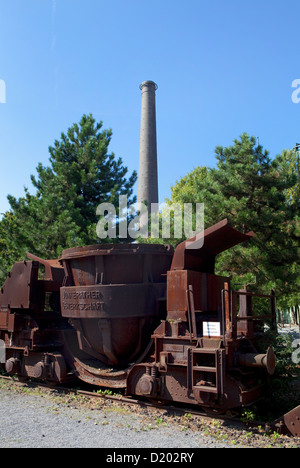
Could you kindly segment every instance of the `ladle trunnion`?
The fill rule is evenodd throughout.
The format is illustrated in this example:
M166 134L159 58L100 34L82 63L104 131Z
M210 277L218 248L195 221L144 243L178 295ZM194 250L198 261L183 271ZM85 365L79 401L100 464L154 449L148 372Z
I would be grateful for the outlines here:
M215 259L218 254L239 244L249 241L254 234L243 234L231 228L225 220L177 246L175 252L171 246L144 244L105 244L65 250L59 260L44 260L29 254L30 261L15 264L0 292L0 342L5 345L5 361L3 365L7 373L21 379L34 378L55 384L65 382L75 377L97 386L124 389L127 394L145 397L151 400L199 405L209 411L217 412L248 405L266 397L271 374L275 373L276 359L273 351L267 342L266 328L276 330L276 299L273 291L268 295L254 295L246 286L234 292L229 278L215 275ZM300 407L276 423L294 435L299 435Z

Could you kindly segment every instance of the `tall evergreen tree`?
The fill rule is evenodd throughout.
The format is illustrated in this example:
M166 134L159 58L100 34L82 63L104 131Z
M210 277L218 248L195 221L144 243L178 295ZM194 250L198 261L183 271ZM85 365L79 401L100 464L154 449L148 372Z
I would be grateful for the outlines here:
M134 203L133 188L137 178L136 171L127 179L128 169L124 166L121 158L116 158L114 154L108 152L108 148L112 134L111 130L102 130L102 122L97 123L92 115L83 115L79 123L74 125L49 147L50 159L50 166L46 167L39 163L37 169L37 176L30 177L37 192L33 195L25 188L25 195L18 199L9 194L8 199L12 210L1 220L2 230L2 244L9 245L10 257L6 258L5 265L12 264L17 258L23 258L28 251L46 258L57 258L64 248L102 242L96 235L96 225L99 218L96 214L97 206L101 203L111 203L118 207L119 195L127 195L129 204ZM5 234L4 225L10 219L14 224L7 239ZM4 262L3 253L0 262Z
M243 134L239 140L235 140L233 147L216 147L217 168L212 169L198 168L175 185L172 189L172 196L169 203L177 202L205 203L205 223L207 227L227 217L232 226L245 233L253 230L256 235L248 248L238 246L219 257L218 268L220 273L233 273L245 282L253 280L255 275L260 283L277 289L280 294L289 295L299 279L299 248L298 216L300 200L296 190L299 179L294 171L290 170L289 160L280 155L271 160L269 153L256 143L256 138ZM288 200L293 193L293 204ZM181 196L178 187L183 187Z

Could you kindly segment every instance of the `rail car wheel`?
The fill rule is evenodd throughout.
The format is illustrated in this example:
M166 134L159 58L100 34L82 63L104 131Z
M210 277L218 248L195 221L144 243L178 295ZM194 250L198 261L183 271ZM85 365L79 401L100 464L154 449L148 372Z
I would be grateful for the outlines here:
M19 382L25 382L34 379L38 381L42 381L52 385L62 383L69 380L65 360L62 354L58 351L49 353L45 352L28 352L28 349L25 355L21 356L20 354L16 357L11 357L6 361L5 368L8 375L9 375Z

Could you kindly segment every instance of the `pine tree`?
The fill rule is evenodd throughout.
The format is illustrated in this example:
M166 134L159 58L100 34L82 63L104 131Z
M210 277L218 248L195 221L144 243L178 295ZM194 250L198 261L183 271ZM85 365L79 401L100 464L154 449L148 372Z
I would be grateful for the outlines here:
M246 282L252 281L256 275L259 284L263 284L268 288L275 287L281 295L289 295L299 279L299 268L295 268L295 261L299 263L299 234L297 228L297 218L299 211L299 197L295 196L291 204L286 194L296 193L297 179L295 172L290 170L288 162L280 155L271 160L268 153L261 145L257 145L255 137L249 137L245 132L239 140L235 140L233 146L224 148L220 146L216 148L217 167L213 169L195 170L188 176L184 176L185 182L181 203L205 203L205 222L206 228L227 217L232 226L245 233L254 231L256 236L248 247L238 246L223 254L219 257L217 267L220 274L235 274L238 281ZM172 190L171 204L175 200L180 202L180 192L177 187L182 185L181 180ZM189 200L189 193L194 195Z
M19 258L24 258L28 251L45 258L57 258L63 249L71 247L87 245L102 242L96 235L96 225L99 218L96 214L97 206L101 203L108 202L118 207L119 195L127 195L129 204L134 203L133 188L137 178L136 171L127 179L128 169L124 166L121 158L117 159L113 153L109 154L108 148L112 135L111 130L102 130L102 122L97 123L92 115L83 115L79 123L74 125L49 147L50 159L50 166L46 167L39 163L37 169L37 176L30 177L37 192L33 195L25 188L25 195L18 199L9 194L8 198L11 208L10 216L14 218L14 230L10 234L9 243L14 246L11 250L11 264L16 260L16 252ZM2 242L7 244L8 240L3 235Z

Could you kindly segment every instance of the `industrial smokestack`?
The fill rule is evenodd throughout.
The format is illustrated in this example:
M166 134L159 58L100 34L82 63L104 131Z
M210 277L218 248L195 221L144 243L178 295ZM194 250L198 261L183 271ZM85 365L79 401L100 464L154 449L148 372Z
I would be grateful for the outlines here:
M156 124L156 112L155 93L158 87L153 81L144 81L140 86L142 93L141 121L140 138L140 151L139 168L138 191L138 202L142 203L147 201L150 210L152 202L158 204L158 182L157 159L157 147Z

